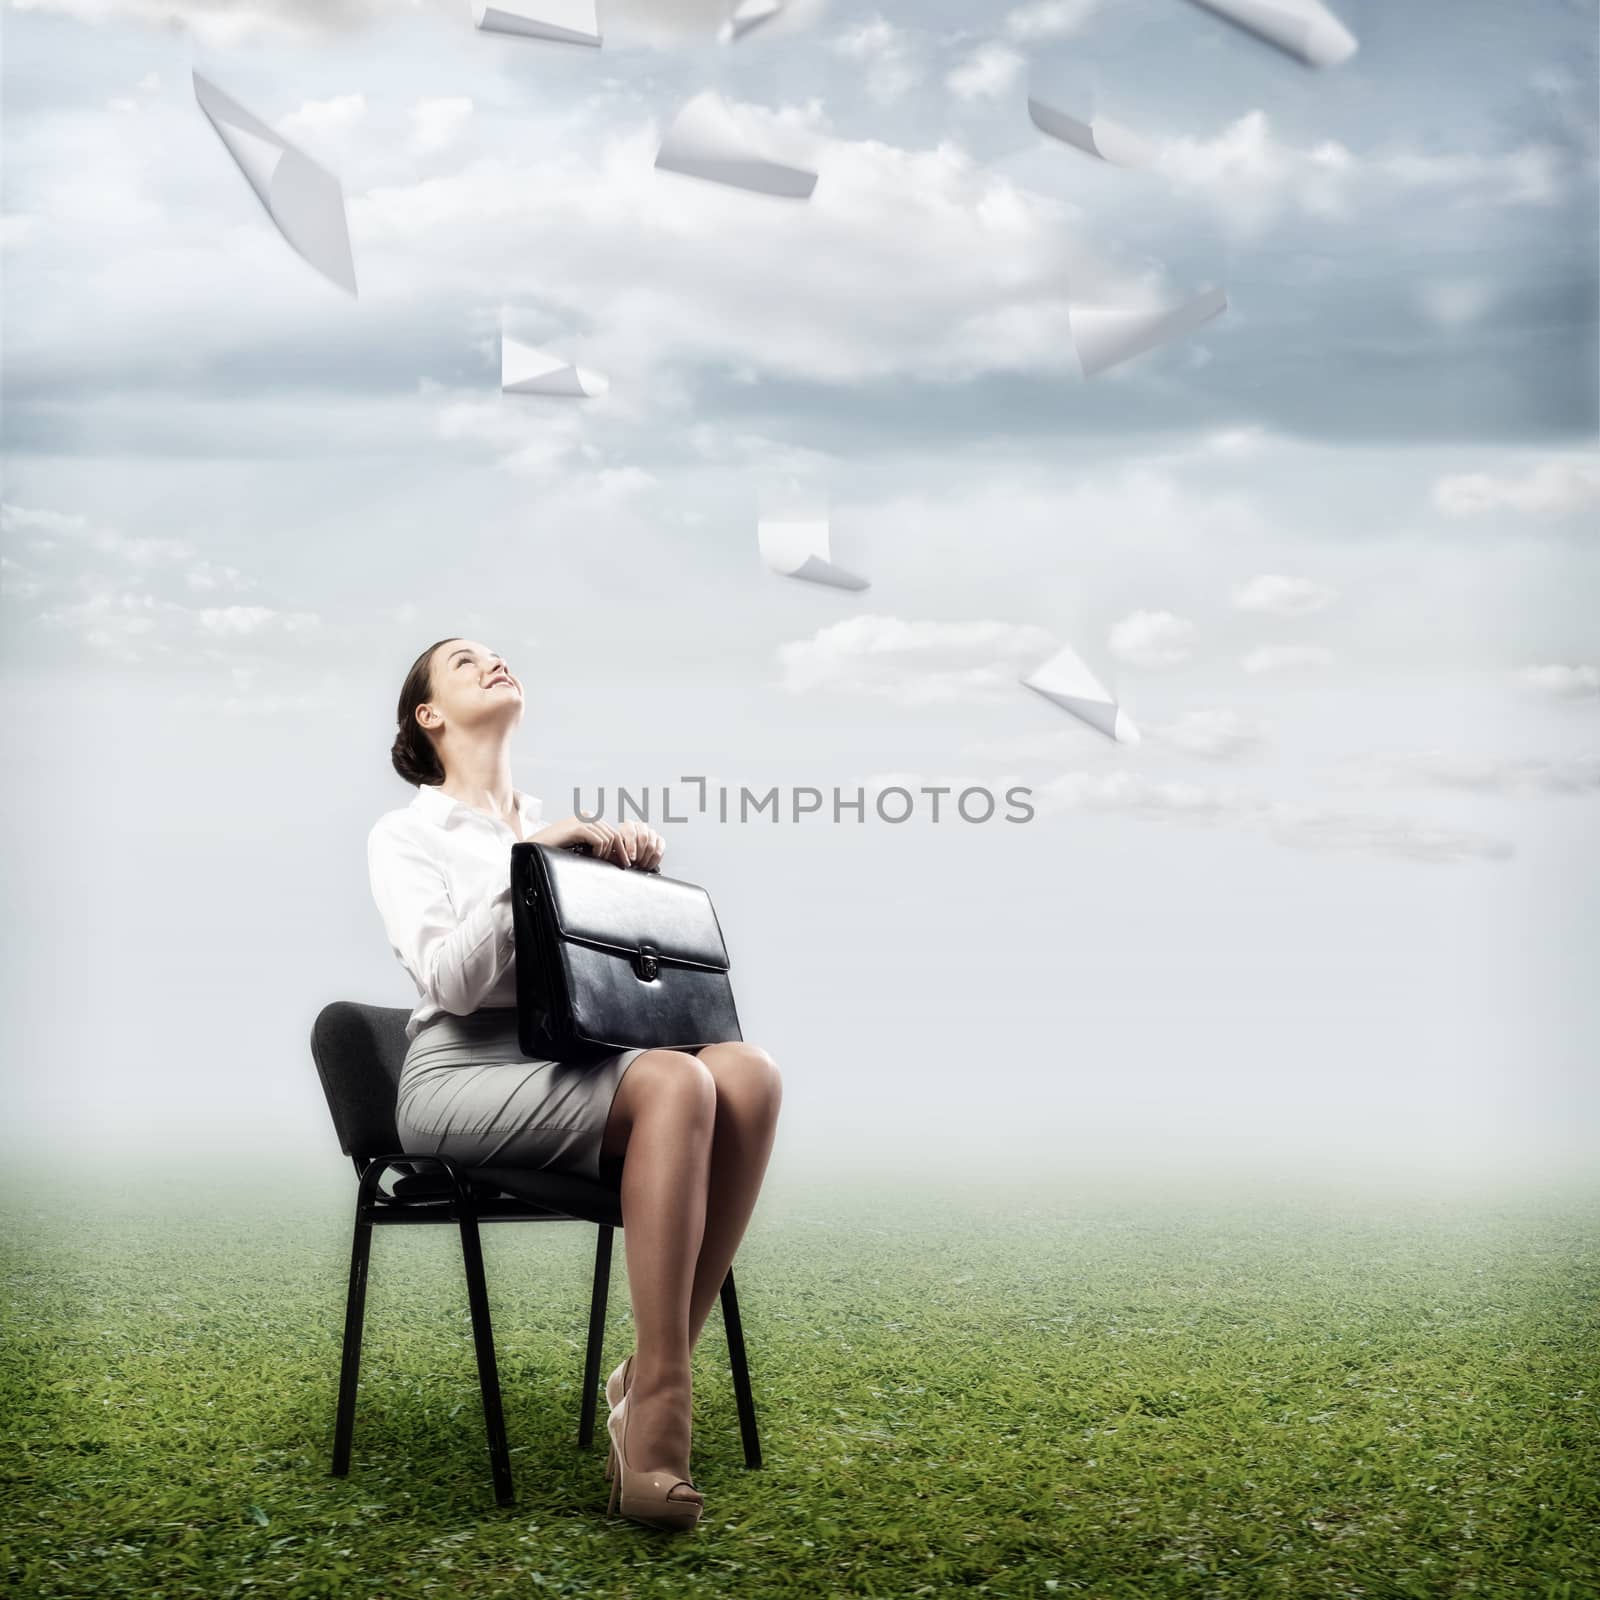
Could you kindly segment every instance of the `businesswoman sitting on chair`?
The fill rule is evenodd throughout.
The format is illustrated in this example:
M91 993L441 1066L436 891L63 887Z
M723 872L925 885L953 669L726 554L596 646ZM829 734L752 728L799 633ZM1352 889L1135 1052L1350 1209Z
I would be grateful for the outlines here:
M419 790L411 805L382 815L368 837L371 885L391 946L419 990L395 1107L402 1150L452 1157L466 1164L560 1169L619 1184L626 1259L638 1347L606 1381L614 1488L624 1515L662 1527L694 1527L704 1504L689 1475L692 1418L690 1359L753 1211L771 1151L781 1099L781 1074L768 1052L746 1042L713 1043L694 1051L628 1048L589 1066L528 1059L518 1047L509 870L511 844L526 839L557 847L587 842L594 856L626 870L656 867L665 848L661 835L633 821L614 826L573 816L546 824L539 800L512 787L509 743L525 708L522 686L498 654L472 639L449 638L421 653L404 680L391 759L397 772Z

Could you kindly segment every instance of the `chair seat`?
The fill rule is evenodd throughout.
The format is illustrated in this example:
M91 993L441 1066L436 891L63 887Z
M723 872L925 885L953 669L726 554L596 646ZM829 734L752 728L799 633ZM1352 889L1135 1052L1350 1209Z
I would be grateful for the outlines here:
M614 1227L622 1227L619 1191L615 1187L566 1172L516 1167L487 1167L465 1168L465 1176L480 1202L493 1200L503 1195L556 1216L575 1218ZM436 1169L395 1177L390 1185L397 1200L408 1205L448 1199L454 1191L447 1176Z

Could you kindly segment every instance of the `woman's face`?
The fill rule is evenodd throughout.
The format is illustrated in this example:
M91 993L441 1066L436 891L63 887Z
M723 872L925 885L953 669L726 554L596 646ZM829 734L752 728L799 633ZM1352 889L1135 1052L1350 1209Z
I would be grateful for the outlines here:
M455 639L437 648L430 663L432 698L419 709L419 722L436 734L443 728L462 729L487 724L520 722L523 708L523 688L499 654L478 641Z

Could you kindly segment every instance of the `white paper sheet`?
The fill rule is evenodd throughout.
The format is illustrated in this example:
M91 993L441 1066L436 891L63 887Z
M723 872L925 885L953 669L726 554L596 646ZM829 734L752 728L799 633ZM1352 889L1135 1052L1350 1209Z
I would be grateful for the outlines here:
M1040 130L1057 139L1070 144L1090 155L1114 165L1133 167L1147 165L1152 155L1150 147L1135 134L1108 118L1091 116L1086 120L1058 108L1030 94L1028 103L1030 118Z
M1135 744L1141 742L1141 735L1131 719L1078 656L1068 646L1063 648L1019 681L1106 736L1120 743Z
M564 398L592 398L604 394L609 388L608 380L600 374L578 367L559 356L528 345L502 334L502 392Z
M1314 67L1329 67L1341 64L1358 50L1357 38L1318 0L1193 0L1200 5Z
M474 21L477 29L551 41L600 47L602 39L595 0L474 0Z
M785 0L740 0L723 26L722 36L725 41L736 40L760 25L778 15L784 8Z
M755 192L788 198L808 198L817 183L816 174L778 160L745 128L715 91L706 90L688 102L677 115L663 140L654 165L658 168Z
M763 518L758 525L758 538L762 557L771 570L785 576L848 590L862 590L869 587L869 580L852 573L834 563L831 558L829 523L825 520L788 520Z
M197 102L285 240L319 272L353 296L358 294L342 190L338 179L196 71L191 74Z
M1187 335L1227 309L1226 292L1218 287L1173 308L1131 311L1119 308L1069 305L1069 324L1073 342L1085 379Z

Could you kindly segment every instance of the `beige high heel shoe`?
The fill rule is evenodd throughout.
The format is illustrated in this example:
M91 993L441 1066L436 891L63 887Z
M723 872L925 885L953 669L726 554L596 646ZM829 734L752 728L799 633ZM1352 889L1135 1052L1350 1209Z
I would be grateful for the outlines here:
M635 1353L630 1353L608 1378L605 1385L605 1393L610 1411L614 1412L621 1403L627 1392L631 1375L631 1366ZM607 1480L613 1479L615 1468L615 1448L609 1448L606 1470Z
M605 1393L609 1406L613 1411L620 1404L627 1391L631 1374L631 1366L635 1353L630 1353L618 1366L607 1379L605 1385Z
M676 1531L693 1529L703 1513L703 1502L669 1498L671 1489L683 1484L699 1493L691 1481L667 1471L644 1472L633 1469L626 1459L625 1440L628 1407L625 1394L607 1418L607 1429L611 1444L608 1473L612 1486L607 1508L608 1516L619 1504L623 1516L655 1527Z

